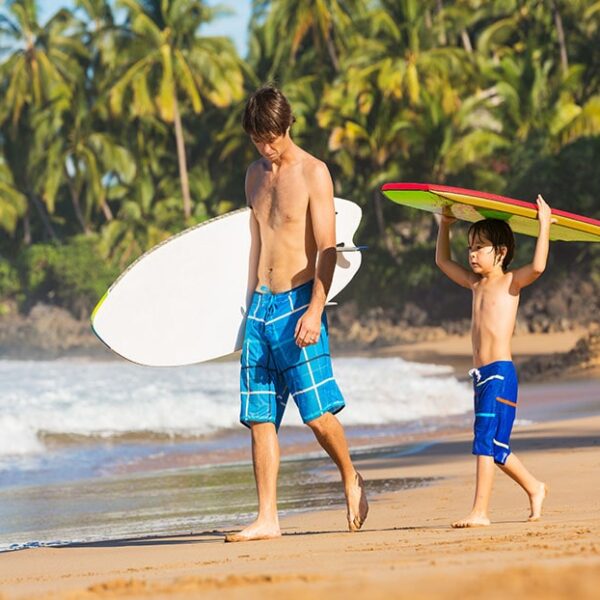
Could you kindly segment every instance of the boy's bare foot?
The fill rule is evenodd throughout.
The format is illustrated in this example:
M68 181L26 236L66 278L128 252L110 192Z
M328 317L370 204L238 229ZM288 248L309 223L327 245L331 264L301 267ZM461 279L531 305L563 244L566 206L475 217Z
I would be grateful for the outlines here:
M528 521L536 521L540 519L542 512L542 506L548 492L548 489L545 483L540 482L539 488L537 492L530 496L530 507L531 511Z
M278 524L263 524L256 521L240 531L232 534L227 534L225 537L225 542L228 543L250 541L255 541L271 539L281 537L281 532Z
M463 519L456 521L451 524L452 528L458 528L481 527L490 525L490 520L487 516L471 513L470 515Z
M360 474L356 471L354 481L346 491L347 509L348 509L347 516L349 531L358 531L366 520L369 508L365 490L364 482Z

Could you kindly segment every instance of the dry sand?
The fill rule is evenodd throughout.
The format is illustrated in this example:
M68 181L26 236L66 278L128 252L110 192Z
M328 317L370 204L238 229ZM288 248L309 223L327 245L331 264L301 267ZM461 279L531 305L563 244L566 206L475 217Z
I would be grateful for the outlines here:
M224 545L222 531L174 538L158 538L22 551L0 555L0 588L4 598L246 598L325 598L329 599L368 598L490 598L494 599L549 598L599 598L600 591L600 416L541 424L515 430L513 448L533 473L548 483L550 490L541 522L527 523L528 506L524 493L498 470L493 496L490 527L455 531L448 526L451 520L467 514L472 500L474 460L470 453L470 438L465 434L450 436L417 455L363 462L359 466L367 480L388 477L439 477L429 486L374 498L364 532L351 534L344 531L345 515L341 509L295 515L282 521L284 536L278 540Z
M464 376L472 365L472 348L470 335L449 335L443 339L409 344L400 344L379 349L375 352L379 356L400 356L405 359L420 362L427 362L441 364L448 364L454 367L458 376ZM517 366L524 361L532 357L557 353L565 353L573 349L578 340L589 332L586 328L579 327L567 331L544 334L534 333L522 333L514 335L512 339L512 348L513 358Z

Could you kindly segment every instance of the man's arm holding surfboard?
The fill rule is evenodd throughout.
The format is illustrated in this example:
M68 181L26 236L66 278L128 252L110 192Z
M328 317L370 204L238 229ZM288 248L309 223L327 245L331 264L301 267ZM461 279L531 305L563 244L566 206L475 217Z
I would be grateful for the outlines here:
M452 260L451 255L449 235L450 225L457 220L453 217L442 214L439 226L436 248L436 254L435 258L437 266L453 281L459 285L471 289L472 284L476 281L477 276L458 263Z
M308 309L298 322L296 327L295 336L297 344L302 347L318 341L320 334L321 318L333 277L337 259L336 245L335 212L333 196L333 183L327 167L323 162L315 160L310 166L310 171L307 175L307 180L309 196L309 209L314 237L317 248L317 259L312 298Z
M512 271L513 274L512 287L516 294L521 289L532 283L542 274L546 267L549 250L549 246L550 224L557 222L552 217L550 208L541 195L537 195L536 201L538 208L539 232L532 262Z
M256 170L259 161L255 161L249 165L246 172L245 181L245 190L246 204L251 210L251 219L254 223L257 231L258 229L258 223L256 219L250 199L251 197L251 191L254 185L254 181L256 177ZM256 247L260 250L260 236L256 236L255 242L259 245Z

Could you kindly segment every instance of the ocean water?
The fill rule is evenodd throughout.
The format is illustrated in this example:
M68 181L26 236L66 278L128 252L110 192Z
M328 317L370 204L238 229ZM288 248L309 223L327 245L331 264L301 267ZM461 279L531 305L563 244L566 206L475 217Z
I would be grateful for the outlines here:
M249 458L249 432L239 424L238 362L219 362L174 369L152 369L121 362L71 361L48 362L0 361L0 550L59 543L174 533L239 524L249 520L255 508L255 492ZM472 403L470 386L455 379L451 367L410 363L398 358L341 358L334 360L334 372L348 404L340 416L352 446L355 439L364 453L393 436L435 431L454 419L469 421ZM280 474L282 511L306 510L320 485L324 486L317 500L325 505L340 503L340 492L326 467L331 464L319 454L285 460ZM283 444L305 447L312 439L290 399L280 435ZM399 481L386 483L390 489L409 486L415 482Z

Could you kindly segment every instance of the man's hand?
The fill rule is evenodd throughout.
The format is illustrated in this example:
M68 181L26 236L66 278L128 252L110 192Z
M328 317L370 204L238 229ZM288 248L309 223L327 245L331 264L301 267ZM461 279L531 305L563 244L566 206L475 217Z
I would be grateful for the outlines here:
M297 345L302 348L314 344L318 342L320 336L321 320L321 311L309 307L307 310L298 321L296 326L294 335Z

